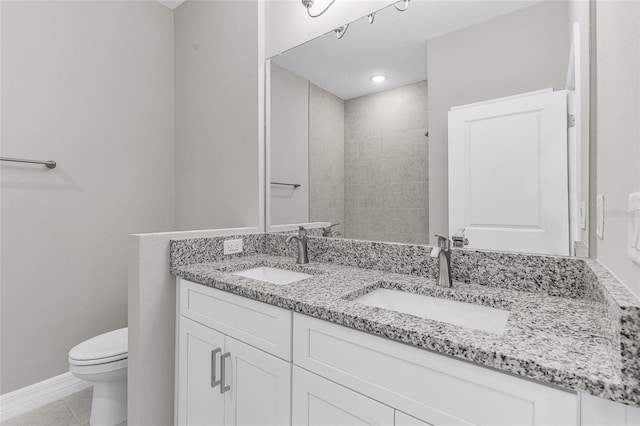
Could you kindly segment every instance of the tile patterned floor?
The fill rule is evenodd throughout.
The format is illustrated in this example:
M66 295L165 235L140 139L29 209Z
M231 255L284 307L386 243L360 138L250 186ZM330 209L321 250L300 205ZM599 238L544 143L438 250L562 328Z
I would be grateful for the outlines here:
M90 416L92 393L92 388L88 388L84 390L61 399L34 410L10 419L0 424L0 426L88 426ZM127 426L126 422L117 426Z

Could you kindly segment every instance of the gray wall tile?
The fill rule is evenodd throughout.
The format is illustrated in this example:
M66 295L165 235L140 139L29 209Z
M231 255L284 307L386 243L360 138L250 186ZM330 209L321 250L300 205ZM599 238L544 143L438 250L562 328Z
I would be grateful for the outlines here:
M427 131L427 80L386 91L345 101L345 193L345 237L371 240L409 242L426 242L428 233L428 138L424 136ZM417 237L418 232L423 236Z

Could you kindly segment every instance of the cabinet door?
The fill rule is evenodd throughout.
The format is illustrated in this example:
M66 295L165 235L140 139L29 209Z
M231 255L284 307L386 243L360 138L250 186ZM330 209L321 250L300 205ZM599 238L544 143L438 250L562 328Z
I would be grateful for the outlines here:
M395 413L395 426L434 426L429 423L427 423L412 416L406 414L400 411L396 410Z
M580 406L581 416L580 426L636 426L640 425L640 407L629 406L611 401L606 400L585 394L580 394L581 402Z
M394 425L394 410L389 407L298 367L293 366L293 406L292 425L297 426L323 426Z
M224 335L201 325L184 317L180 317L179 330L178 371L177 421L179 425L224 425L224 397L220 391L220 386L213 382L220 378L220 355L224 348Z
M291 364L246 344L226 336L226 351L231 355L225 356L224 363L225 376L223 384L230 387L225 393L225 425L229 426L244 425L276 425L281 426L290 424L290 398Z

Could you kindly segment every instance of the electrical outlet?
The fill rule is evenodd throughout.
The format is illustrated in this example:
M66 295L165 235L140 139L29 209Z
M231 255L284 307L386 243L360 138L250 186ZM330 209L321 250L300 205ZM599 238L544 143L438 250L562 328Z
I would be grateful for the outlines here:
M232 254L241 253L243 252L243 240L241 239L236 239L234 240L225 240L223 245L224 249L224 255L228 255Z

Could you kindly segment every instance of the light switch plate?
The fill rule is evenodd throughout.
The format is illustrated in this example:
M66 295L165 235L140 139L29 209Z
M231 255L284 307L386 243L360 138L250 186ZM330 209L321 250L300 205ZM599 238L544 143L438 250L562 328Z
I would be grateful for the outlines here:
M598 238L603 239L604 237L604 195L598 195L596 201L596 234Z
M640 192L629 194L628 201L629 224L628 237L628 254L634 262L640 265Z
M586 202L582 201L581 203L580 201L579 212L580 226L582 230L586 230Z
M223 245L224 251L224 255L227 255L241 253L243 252L243 240L241 239L236 239L232 240L225 240Z

